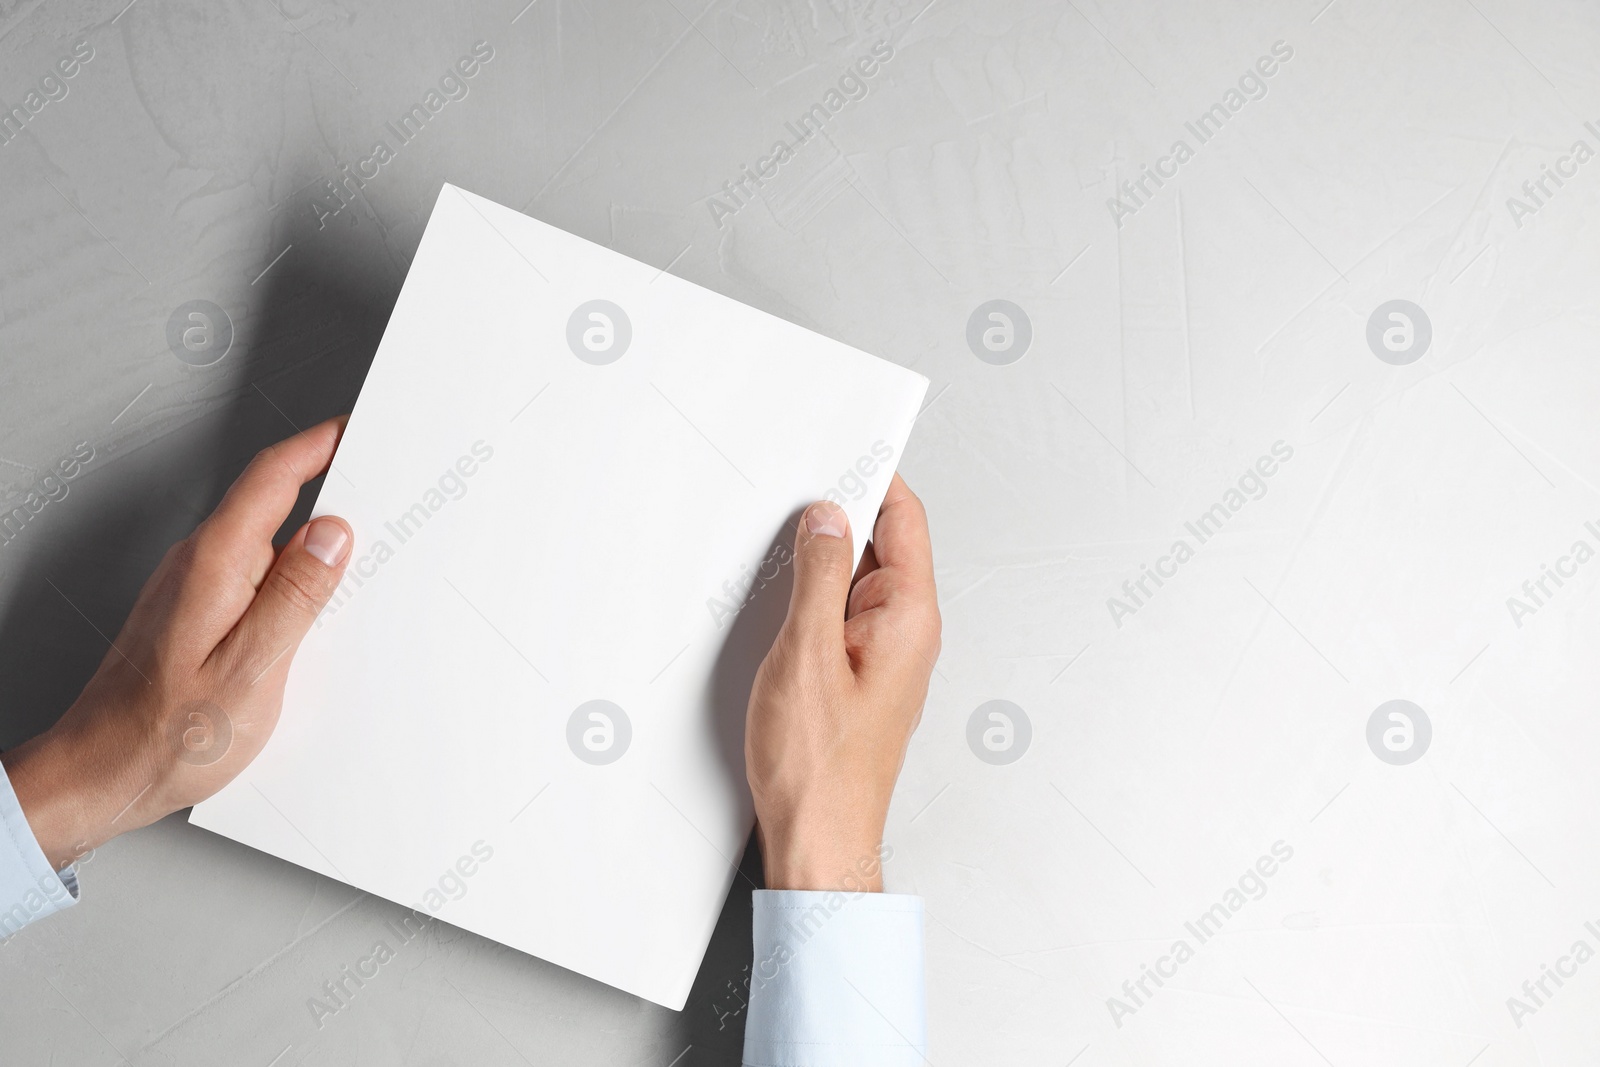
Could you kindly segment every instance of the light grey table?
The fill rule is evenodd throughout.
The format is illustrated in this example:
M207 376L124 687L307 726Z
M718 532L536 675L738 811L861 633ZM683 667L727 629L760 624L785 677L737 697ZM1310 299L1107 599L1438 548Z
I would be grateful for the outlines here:
M440 184L450 182L930 376L934 385L901 467L932 513L946 644L891 818L889 886L927 900L932 1064L1573 1064L1599 1051L1600 969L1574 943L1600 948L1596 693L1600 571L1571 546L1599 545L1600 377L1594 357L1599 169L1574 143L1600 150L1600 18L1592 4L1487 0L1107 3L1072 0L520 0L371 4L291 0L0 0L0 409L0 493L16 518L0 544L0 744L48 726L90 675L160 553L206 514L255 449L352 405ZM0 1062L26 1064L628 1064L687 1067L738 1062L749 893L734 892L686 1011L677 1015L436 922L327 1018L310 1003L381 938L402 909L186 826L180 815L101 849L83 866L84 901L0 948ZM72 455L88 457L63 492L43 477Z

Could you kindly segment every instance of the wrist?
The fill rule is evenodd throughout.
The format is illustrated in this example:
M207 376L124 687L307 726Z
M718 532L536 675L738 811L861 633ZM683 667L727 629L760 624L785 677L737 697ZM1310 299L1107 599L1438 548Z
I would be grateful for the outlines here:
M91 747L58 726L0 755L0 759L29 826L53 870L61 870L95 847L135 825L132 799L138 799L139 789L122 798L126 775L116 767L95 758Z
M883 892L881 829L828 826L812 828L762 822L758 826L758 839L761 847L766 888L774 890Z
M72 861L74 846L83 836L83 814L71 761L65 757L58 739L47 732L1 754L0 759L26 821L52 869L59 870Z

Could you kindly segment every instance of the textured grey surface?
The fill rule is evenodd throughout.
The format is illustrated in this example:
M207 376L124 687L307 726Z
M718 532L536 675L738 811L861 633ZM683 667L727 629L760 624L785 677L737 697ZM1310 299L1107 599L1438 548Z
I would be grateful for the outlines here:
M1595 699L1600 567L1561 563L1598 513L1600 375L1594 363L1598 162L1525 193L1579 139L1600 148L1600 18L1588 3L1485 0L1140 3L817 0L559 0L391 4L0 1L0 101L37 109L0 151L0 477L13 506L82 443L94 458L0 550L0 680L8 745L50 723L83 684L165 546L191 529L257 447L351 406L441 181L449 181L928 375L934 386L901 468L931 507L946 623L945 652L891 818L889 884L928 900L932 1063L1575 1064L1600 1052L1600 964L1573 961L1577 941L1599 948ZM0 950L0 1060L34 1064L720 1064L737 1062L749 897L736 891L687 1011L678 1016L435 922L320 1027L307 1002L380 939L401 910L173 820L108 845L83 867L84 902ZM895 53L747 202L712 204L882 39ZM214 301L234 324L233 348L205 368L174 357L168 319L191 300ZM1026 311L1033 341L1022 360L999 366L968 349L968 315L997 298ZM1368 350L1367 319L1391 299L1418 303L1433 322L1429 350L1402 366ZM1368 745L1368 718L1392 698L1426 708L1433 736L1421 760L1399 765ZM989 700L1013 701L1033 726L1024 758L999 764L968 748L970 716ZM1161 186L1107 205L1182 138L1194 151ZM1574 571L1524 615L1509 602L1550 563ZM1124 591L1186 538L1195 552L1136 598ZM1124 991L1186 938L1191 950L1163 985ZM1294 52L1256 91L1243 77L1281 40ZM409 140L390 128L436 88L438 108ZM494 53L460 89L443 79L480 41ZM1201 943L1185 926L1221 900L1225 929ZM1269 879L1245 877L1278 840L1294 851ZM1548 964L1573 971L1536 1000L1522 988ZM1202 140L1185 125L1221 101L1227 124ZM1220 502L1225 528L1201 540L1184 525ZM68 80L45 82L80 41L94 53ZM1245 477L1281 441L1294 452L1268 479Z

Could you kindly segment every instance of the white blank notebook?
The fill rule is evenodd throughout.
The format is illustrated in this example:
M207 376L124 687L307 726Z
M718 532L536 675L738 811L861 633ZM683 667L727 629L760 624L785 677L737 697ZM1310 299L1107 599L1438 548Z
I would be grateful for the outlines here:
M233 784L192 811L193 824L671 1008L682 1009L730 887L753 820L741 753L748 685L787 607L794 522L806 503L827 496L846 506L859 556L926 391L925 378L446 184L441 192L314 512L344 516L357 533L349 576L294 660L280 723L263 753Z

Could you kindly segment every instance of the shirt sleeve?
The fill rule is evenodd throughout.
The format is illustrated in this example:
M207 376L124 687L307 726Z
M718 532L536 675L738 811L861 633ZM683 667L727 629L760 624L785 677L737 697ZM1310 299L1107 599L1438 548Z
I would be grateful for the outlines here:
M926 1031L922 900L917 896L864 893L757 890L753 902L754 949L743 1061L745 1067L920 1067L925 1063Z
M70 865L58 873L51 868L27 821L4 767L0 763L0 942L8 940L26 925L77 903L79 889L74 867Z

